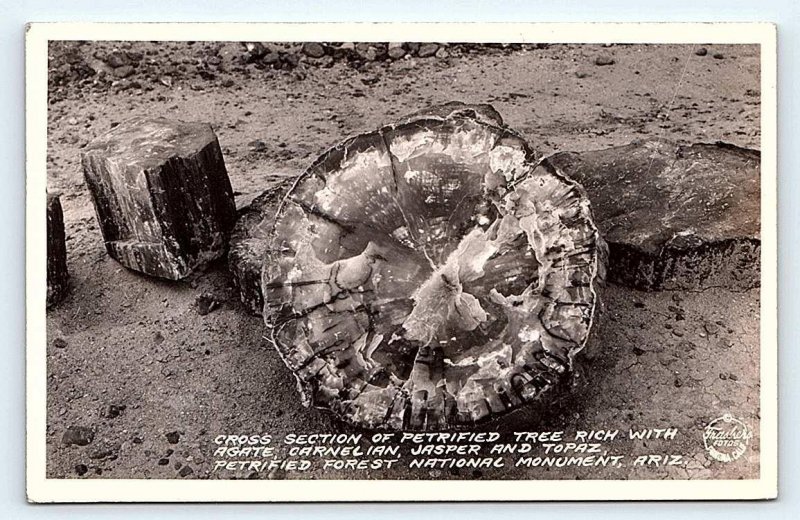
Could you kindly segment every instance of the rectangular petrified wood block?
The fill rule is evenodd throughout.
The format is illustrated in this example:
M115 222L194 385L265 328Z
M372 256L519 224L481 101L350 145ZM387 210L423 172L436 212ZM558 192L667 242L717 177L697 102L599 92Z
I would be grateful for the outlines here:
M100 226L108 254L128 268L154 276L175 280L183 278L224 254L230 232L235 222L236 214L233 193L217 138L209 124L180 122L161 118L135 118L121 124L89 144L82 158L84 176L92 194Z
M67 292L69 277L67 267L64 220L59 196L48 192L47 200L47 306L51 307L60 301Z

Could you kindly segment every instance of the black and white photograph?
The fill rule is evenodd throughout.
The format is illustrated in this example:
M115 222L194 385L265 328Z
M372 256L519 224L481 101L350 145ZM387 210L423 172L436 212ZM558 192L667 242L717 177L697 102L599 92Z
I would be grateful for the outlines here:
M369 495L370 482L399 487L426 480L430 488L406 499L438 500L494 500L481 490L528 483L495 499L547 499L540 489L562 488L563 499L621 497L626 485L644 485L643 498L768 498L775 494L776 436L774 26L652 28L653 41L624 35L637 24L553 29L450 25L437 40L435 28L353 26L230 28L221 39L207 25L176 32L125 28L59 32L58 25L34 24L28 34L28 116L39 128L29 146L28 193L29 479L88 491L118 481L187 486L197 481L264 481L242 500L403 500L397 495ZM354 480L364 483L314 496L302 486ZM195 500L226 498L199 490ZM40 490L43 501L67 499Z

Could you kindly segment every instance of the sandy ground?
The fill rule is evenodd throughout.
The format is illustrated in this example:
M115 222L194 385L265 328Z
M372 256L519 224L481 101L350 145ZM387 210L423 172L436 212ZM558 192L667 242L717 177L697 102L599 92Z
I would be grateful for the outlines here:
M691 46L550 46L544 49L500 50L366 64L360 71L338 62L329 68L301 64L292 71L260 70L251 65L235 66L242 51L240 44L135 44L144 57L132 75L115 84L88 81L52 87L48 124L48 187L62 193L72 291L48 316L47 474L52 478L551 478L563 479L650 478L755 478L759 471L759 292L733 293L717 289L684 293L645 293L615 286L605 288L604 309L582 358L571 391L479 427L485 431L523 431L671 427L680 430L676 440L613 441L603 449L630 456L645 454L683 454L681 466L522 468L483 471L408 469L405 458L390 471L268 472L212 472L216 435L354 432L325 412L301 406L291 374L264 338L261 320L245 313L222 262L184 282L174 283L148 278L127 270L107 256L80 168L80 148L116 123L137 114L211 122L219 137L238 203L301 172L322 151L347 136L427 106L452 100L490 104L541 153L593 149L623 144L642 137L660 137L683 143L722 141L759 148L759 49L751 46L708 46L708 55L698 56ZM712 460L703 448L702 431L705 424L730 411L756 432L743 458L728 464ZM68 45L71 54L88 62L113 50L115 44ZM62 443L66 429L76 426L92 428L96 435L87 447ZM223 305L205 316L197 313L196 298L204 292L213 294ZM612 66L594 65L600 55L614 58ZM220 64L209 73L208 56L218 56ZM62 59L52 59L51 74L64 67Z

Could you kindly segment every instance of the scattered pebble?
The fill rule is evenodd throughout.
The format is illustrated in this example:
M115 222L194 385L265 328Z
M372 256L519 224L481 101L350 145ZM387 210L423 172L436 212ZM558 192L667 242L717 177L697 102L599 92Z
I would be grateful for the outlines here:
M101 415L106 418L116 418L126 409L126 405L116 405L112 404L107 406L102 410Z
M433 56L435 55L439 48L439 45L435 43L426 43L421 45L418 51L417 55L422 58Z
M94 431L92 428L80 426L70 426L64 433L62 439L62 443L66 445L72 445L85 446L91 443L94 438Z
M176 431L171 432L165 435L168 442L172 444L176 444L178 443L180 438L180 434Z
M88 455L90 459L101 459L110 458L114 455L114 451L108 447L97 447L89 452Z
M255 140L248 143L250 150L257 153L261 153L266 151L268 147L264 141L260 140Z
M67 347L68 343L62 338L56 338L52 343L55 348L57 348L62 349Z
M696 55L699 56L705 56L708 54L708 50L704 47L699 47L695 52Z
M134 72L134 67L127 65L114 69L113 74L118 78L127 78L131 76Z
M81 476L85 475L88 471L88 467L84 464L77 464L75 467L75 471L77 475Z
M315 58L320 58L325 55L325 48L320 43L314 42L308 42L303 45L302 50L304 54L310 57Z
M392 59L396 60L402 58L406 55L406 50L402 46L392 47L391 44L388 50L388 56Z
M193 473L193 469L188 465L186 465L181 468L179 472L179 476L183 477L187 477L189 475Z
M704 328L709 335L716 335L719 331L719 327L717 324L709 322L705 322L707 323L704 323Z
M598 56L595 60L595 65L600 66L607 66L615 64L615 62L614 58L607 56Z
M724 59L724 55L721 53L715 53L713 56L713 58L718 59Z

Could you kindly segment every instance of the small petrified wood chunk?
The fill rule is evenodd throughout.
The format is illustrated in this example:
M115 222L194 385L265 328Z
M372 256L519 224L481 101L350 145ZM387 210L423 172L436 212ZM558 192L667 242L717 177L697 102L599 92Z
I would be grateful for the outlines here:
M547 170L535 169L532 151L516 133L475 115L453 110L445 115L426 115L347 140L327 152L297 181L279 210L264 266L265 323L285 363L295 373L306 402L332 410L348 422L370 428L429 430L463 427L521 406L567 378L574 356L586 342L597 302L596 287L602 268L602 242L592 221L588 201L577 184Z
M98 219L108 254L127 267L154 276L175 280L183 278L224 254L230 232L235 222L236 210L231 186L217 138L209 125L200 123L188 123L164 119L135 118L121 124L89 145L82 157L84 175L93 197Z
M272 229L278 207L292 182L277 185L266 190L240 211L237 222L230 239L230 247L228 257L229 267L234 283L239 290L241 301L252 314L261 315L263 310L263 297L261 287L261 272L269 234ZM400 118L395 124L408 124L431 117L443 118L460 116L473 118L491 125L503 126L502 118L492 106L487 104L467 104L455 101L439 105L433 106Z
M583 185L592 203L595 219L610 249L608 276L610 281L645 290L702 289L715 286L744 291L760 284L760 152L721 143L684 146L662 141L645 141L608 149L579 153L568 152L558 153L544 160L543 168L568 176Z
M66 241L63 215L59 195L47 193L47 200L47 307L53 306L63 298L67 291L69 283L69 278L67 266Z

